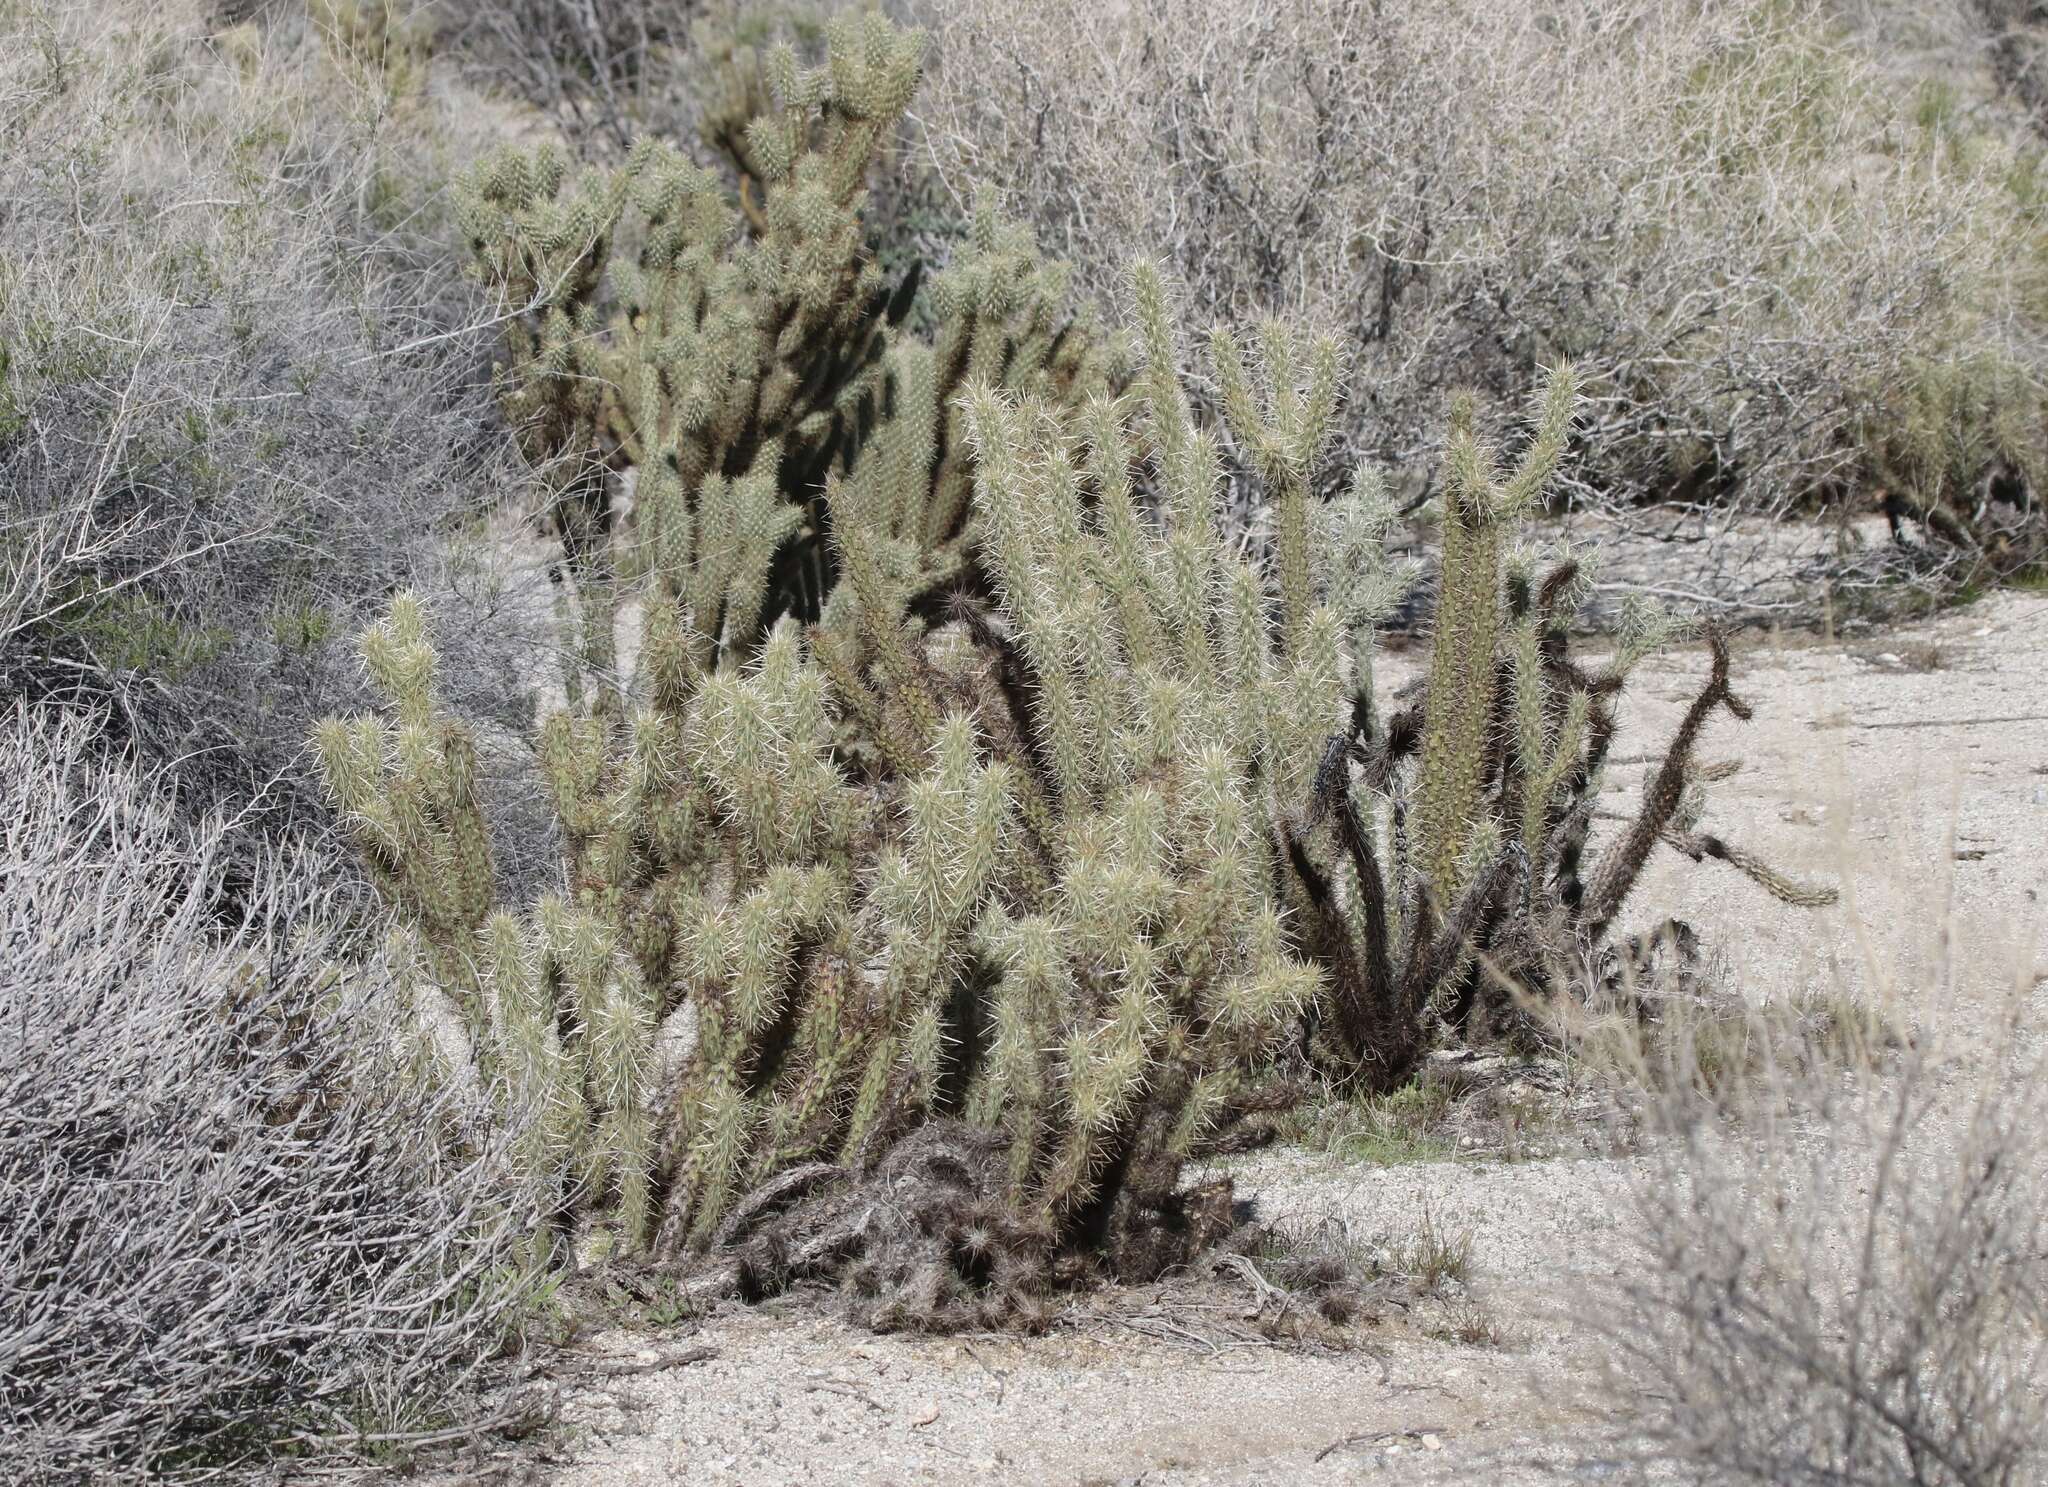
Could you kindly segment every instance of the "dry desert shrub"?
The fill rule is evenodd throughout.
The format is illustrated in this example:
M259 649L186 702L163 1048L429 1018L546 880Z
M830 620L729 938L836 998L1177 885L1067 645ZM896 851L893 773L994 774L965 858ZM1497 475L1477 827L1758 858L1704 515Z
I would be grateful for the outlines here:
M527 1285L503 1260L509 1234L531 1221L489 1149L455 1156L432 1133L445 1127L451 1104L408 1092L389 1064L393 1008L374 961L340 969L345 943L331 865L284 852L247 879L223 869L221 821L194 830L138 769L98 762L86 720L22 708L0 726L0 1012L9 1048L0 1076L0 1478L16 1483L128 1479L145 1470L207 1472L275 1447L388 1445L445 1422L477 1360L494 1350Z
M808 56L822 51L826 20L837 11L874 9L848 0L352 0L361 7L387 6L408 24L432 27L433 49L447 67L476 86L540 109L560 128L575 154L587 159L620 159L641 134L658 134L687 151L700 134L706 136L702 160L717 159L717 124L748 94L766 87L759 74L759 55L778 41L790 41ZM736 121L743 126L753 110L741 101Z
M2038 153L2016 110L1970 98L1945 75L1916 84L1816 7L1770 0L1595 0L1567 5L1328 4L1321 0L1051 0L1030 6L954 0L931 6L942 48L917 112L932 161L957 190L992 181L1091 290L1107 295L1133 253L1164 253L1188 284L1198 318L1301 313L1340 332L1351 361L1350 443L1418 469L1447 388L1472 381L1499 397L1528 384L1537 366L1568 357L1589 377L1586 454L1564 489L1570 500L1680 499L1773 510L1816 496L1876 490L1904 536L2010 563L2037 551L2043 288Z
M691 21L703 7L699 0L448 0L431 6L414 2L403 6L434 24L440 51L478 82L502 89L547 111L574 131L622 150L631 141L636 116L660 87L664 69L655 64L686 37Z
M1757 1073L1745 1080L1700 1078L1686 1040L1668 1043L1656 1069L1647 1173L1637 1187L1642 1251L1620 1282L1623 1302L1594 1320L1612 1339L1621 1382L1657 1455L1715 1483L2013 1487L2042 1480L2048 1458L2048 1170L2039 1139L2048 1108L2037 1021L2024 990L1989 1007L1962 1005L1943 987L1934 1012L1888 1053L1867 1042L1816 1048L1785 1019L1753 1018Z
M451 126L387 55L348 50L334 29L213 31L201 5L33 1L0 7L0 461L0 693L89 706L147 761L177 761L181 800L234 811L261 797L303 825L319 807L290 766L311 717L360 694L348 638L394 587L410 583L462 618L462 680L479 706L508 721L518 713L502 620L486 566L461 557L477 509L514 485L509 442L490 420L487 310L448 268L443 197Z

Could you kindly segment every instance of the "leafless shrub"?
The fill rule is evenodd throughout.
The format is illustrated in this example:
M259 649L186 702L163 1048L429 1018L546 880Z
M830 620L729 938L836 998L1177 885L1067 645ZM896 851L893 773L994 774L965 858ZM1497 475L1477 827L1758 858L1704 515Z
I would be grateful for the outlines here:
M478 82L499 87L548 111L572 131L621 151L631 143L637 120L650 100L665 94L664 70L672 63L672 49L686 41L692 18L706 8L701 0L445 0L433 9L442 52Z
M2048 1175L2039 1137L2048 1113L2048 1087L2023 993L2004 1008L1946 1009L1891 1056L1853 1055L1785 1038L1786 1022L1759 1018L1754 1037L1772 1044L1752 1081L1698 1079L1681 1044L1657 1071L1648 1174L1638 1185L1643 1253L1621 1282L1624 1304L1595 1318L1613 1339L1623 1381L1648 1410L1639 1423L1661 1454L1716 1482L1771 1484L2018 1484L2039 1481L2048 1463Z
M1337 1326L1377 1316L1390 1298L1404 1308L1426 1303L1447 1333L1478 1333L1484 1308L1469 1292L1473 1235L1469 1230L1444 1228L1427 1202L1392 1227L1368 1226L1334 1208L1240 1229L1214 1265L1219 1273L1233 1272L1261 1298L1261 1327L1273 1336L1314 1337L1314 1318ZM1499 1327L1495 1335L1504 1341L1508 1329Z
M392 97L383 78L340 67L316 30L212 34L198 4L29 2L0 9L0 469L0 693L88 704L148 760L177 762L181 800L235 811L261 797L303 826L320 807L293 764L312 718L352 701L359 681L349 639L400 584L429 592L465 653L450 675L492 716L516 725L523 693L493 571L474 543L479 510L514 487L512 455L490 412L488 311L448 268L441 189L458 141L431 99Z
M1962 7L1979 25L1970 29L1989 34L1990 61L2000 85L2029 110L2038 128L2048 128L2048 9L2036 0L1949 0L1950 4Z
M15 1483L127 1478L144 1469L204 1473L277 1445L388 1443L449 1418L478 1359L493 1351L527 1287L505 1260L509 1235L529 1218L488 1150L454 1158L437 1138L450 1114L387 1073L394 1021L376 964L349 961L329 864L284 852L246 878L222 869L223 822L192 830L133 767L95 765L86 721L20 707L0 730L0 1017L9 1051L0 1075L0 1477Z
M1488 1306L1470 1297L1461 1297L1445 1304L1441 1318L1426 1327L1427 1334L1441 1341L1498 1351L1516 1351L1528 1346L1531 1337L1526 1330Z
M1902 79L1815 7L1761 0L1598 0L1561 6L1327 4L1322 0L933 2L940 54L920 107L930 157L958 190L991 180L1100 294L1134 253L1165 253L1190 287L1190 312L1207 320L1292 312L1344 330L1354 362L1351 442L1415 470L1448 387L1476 382L1503 404L1544 364L1567 356L1592 378L1574 501L1664 498L1778 510L1799 499L1876 486L1909 525L1927 518L1926 502L2038 509L2043 304L2032 147L2011 110L1968 99L1946 80Z

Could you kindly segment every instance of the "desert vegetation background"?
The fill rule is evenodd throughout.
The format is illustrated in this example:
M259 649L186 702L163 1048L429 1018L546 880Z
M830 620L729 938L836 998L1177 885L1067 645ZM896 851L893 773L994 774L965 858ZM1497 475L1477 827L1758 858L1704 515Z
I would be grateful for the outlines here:
M1424 1479L2028 1484L2048 1479L2048 1178L2040 1148L2048 429L2048 16L2017 0L1557 0L1524 6L1330 1L0 0L0 1355L0 1476L8 1480L731 1480L1314 1481L1396 1466Z

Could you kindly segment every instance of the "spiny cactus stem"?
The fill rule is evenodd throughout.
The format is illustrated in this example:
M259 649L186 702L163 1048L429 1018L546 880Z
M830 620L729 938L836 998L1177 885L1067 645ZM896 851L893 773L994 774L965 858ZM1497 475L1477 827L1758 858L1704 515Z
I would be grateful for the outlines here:
M1727 862L1779 900L1796 907L1815 908L1831 906L1840 900L1839 890L1831 886L1816 886L1799 882L1774 868L1757 854L1710 833L1702 832L1682 832L1667 827L1660 838L1665 844L1696 862L1712 859Z
M1351 795L1349 772L1354 746L1344 734L1332 734L1316 775L1310 824L1318 817L1330 818L1352 865L1365 922L1365 953L1366 992L1372 1006L1381 1009L1391 1004L1392 977L1386 906L1386 886L1377 853Z
M1692 751L1712 714L1722 706L1739 719L1748 719L1751 710L1730 690L1730 658L1725 639L1716 627L1705 632L1712 656L1709 679L1684 716L1628 830L1606 853L1595 873L1584 903L1582 925L1587 942L1594 943L1607 931L1638 879L1651 851L1677 812L1683 798Z
M1282 656L1290 665L1300 658L1313 602L1309 550L1309 518L1310 500L1307 471L1289 462L1279 474L1278 489L1274 496L1275 552L1281 602Z
M1415 823L1425 874L1446 893L1455 894L1461 886L1457 875L1478 803L1487 733L1493 702L1491 685L1498 625L1499 533L1468 494L1483 500L1479 493L1458 493L1448 497L1436 637L1428 686L1420 802Z
M1475 942L1496 915L1496 907L1518 874L1527 875L1528 862L1516 843L1501 853L1467 885L1447 914L1438 909L1427 916L1418 916L1411 925L1409 961L1403 977L1400 1001L1416 1017L1430 1008L1433 996L1440 998L1454 981L1452 970L1475 948ZM1426 901L1434 896L1425 884L1418 887Z

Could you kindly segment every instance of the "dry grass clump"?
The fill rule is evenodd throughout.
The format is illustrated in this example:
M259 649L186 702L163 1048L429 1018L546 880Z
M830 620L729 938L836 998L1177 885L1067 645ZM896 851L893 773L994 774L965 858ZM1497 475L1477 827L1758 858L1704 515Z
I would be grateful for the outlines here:
M2023 991L2001 1006L1964 1008L1946 994L1909 1043L1888 1054L1816 1045L1780 1023L1756 1025L1755 1074L1708 1084L1680 1050L1651 1105L1650 1171L1638 1187L1642 1260L1620 1275L1621 1305L1595 1320L1613 1339L1620 1371L1658 1453L1721 1483L2018 1484L2039 1481L2048 1463L2048 1175L2039 1137L2048 1108L2037 1020Z
M1245 1314L1269 1339L1308 1342L1341 1342L1350 1326L1379 1321L1390 1305L1406 1310L1426 1308L1426 1331L1473 1345L1509 1346L1512 1331L1469 1293L1474 1236L1470 1230L1446 1228L1426 1202L1415 1213L1390 1226L1367 1226L1332 1209L1319 1215L1242 1228L1213 1262L1213 1272L1246 1286L1256 1304Z
M1497 7L1452 0L1388 7L1282 0L1001 3L961 0L943 5L942 51L919 112L931 158L951 182L995 182L1087 286L1106 296L1132 253L1166 253L1205 319L1299 313L1340 331L1353 367L1350 442L1418 469L1446 388L1471 381L1497 398L1527 385L1540 365L1570 357L1589 378L1584 455L1565 484L1573 500L1733 500L1772 511L1804 497L1875 489L1913 541L1926 529L2009 566L2038 549L2043 288L2038 149L2012 108L1975 99L1949 76L1900 78L1815 6L1754 0Z
M1365 1094L1327 1086L1293 1112L1255 1130L1346 1161L1375 1166L1454 1161L1524 1162L1599 1149L1602 1120L1613 1104L1612 1087L1603 1077L1589 1077L1587 1050L1572 1042L1559 1048L1566 1056L1471 1049L1441 1049L1410 1082L1384 1094ZM1231 1149L1248 1148L1253 1142L1240 1139Z
M1695 1100L1746 1099L1754 1080L1777 1076L1779 1064L1812 1075L1867 1066L1905 1047L1914 1036L1894 1001L1837 993L1810 992L1754 1002L1732 983L1724 966L1690 948L1683 959L1668 954L1676 930L1691 944L1691 930L1674 922L1649 938L1658 951L1642 972L1611 986L1590 988L1581 999L1557 1002L1545 1009L1545 1022L1579 1079L1624 1092L1631 1107L1642 1093L1661 1099L1685 1090Z
M303 824L318 802L291 767L311 718L359 694L349 639L394 586L409 582L463 615L461 685L477 706L506 717L515 688L488 571L454 546L478 508L513 486L509 442L492 429L484 310L459 283L440 238L451 135L412 73L373 65L332 26L214 27L203 5L27 0L0 14L0 428L0 692L90 706L149 761L177 760L181 800L233 810L260 796Z
M128 1480L145 1470L201 1472L270 1451L386 1447L446 1423L477 1360L493 1351L529 1287L503 1260L510 1235L534 1220L488 1148L453 1157L439 1136L455 1113L450 1101L412 1095L387 1067L396 1022L375 964L346 966L331 864L284 852L246 877L223 864L224 822L189 827L142 771L95 762L88 722L24 708L0 727L0 1014L10 1050L0 1073L0 1477L12 1482Z
M1386 1093L1352 1096L1339 1089L1326 1090L1322 1099L1292 1114L1289 1126L1282 1127L1286 1135L1314 1149L1348 1160L1379 1166L1448 1160L1457 1156L1457 1141L1448 1124L1456 1091L1431 1065L1406 1084Z

